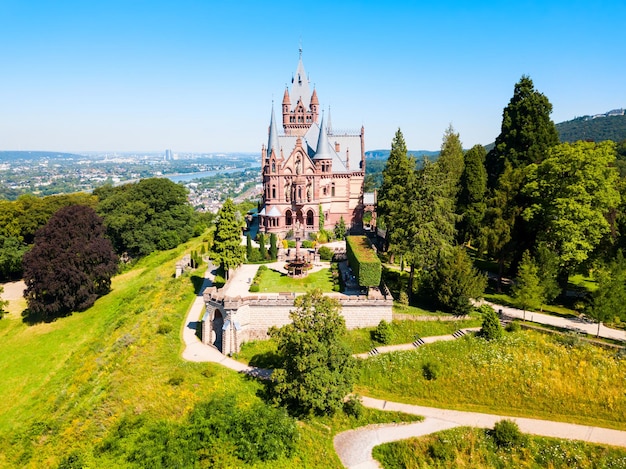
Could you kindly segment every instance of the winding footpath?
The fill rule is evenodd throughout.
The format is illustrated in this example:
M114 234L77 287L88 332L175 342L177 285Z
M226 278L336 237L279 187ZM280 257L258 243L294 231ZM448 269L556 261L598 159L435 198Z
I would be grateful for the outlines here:
M403 439L422 436L443 430L461 426L492 428L495 423L505 418L515 421L522 432L542 436L579 440L594 443L626 447L626 432L603 428L544 420L459 411L412 405L363 397L363 404L367 407L381 410L402 412L425 417L420 423L371 425L337 434L334 439L334 447L343 465L350 469L372 469L381 467L372 456L372 449L381 444ZM211 283L212 275L209 267L205 274L205 280L187 315L182 332L182 336L185 346L182 356L186 360L194 362L215 362L239 372L266 379L271 374L271 370L264 370L249 366L225 356L213 347L203 344L196 335L197 326L205 307L202 293ZM591 333L596 334L597 325L536 313L526 313L528 320L532 314L533 321L567 328L583 330L586 325L594 329ZM600 336L626 340L626 332L613 330L602 326ZM407 350L416 348L411 344L378 348L379 354L396 350ZM524 312L491 304L496 310L503 309L506 314L515 317L523 317ZM440 336L422 339L427 343L439 340L453 340L454 336ZM365 358L367 353L360 357Z

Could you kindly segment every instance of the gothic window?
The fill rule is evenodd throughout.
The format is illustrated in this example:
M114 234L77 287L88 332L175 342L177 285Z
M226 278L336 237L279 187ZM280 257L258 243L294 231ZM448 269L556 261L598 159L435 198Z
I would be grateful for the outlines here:
M312 210L308 210L307 213L306 222L307 226L313 226L314 222L314 215Z
M276 166L275 161L272 161L272 173L275 173L276 171Z
M290 210L287 210L285 216L285 222L287 226L291 226L293 222L293 218L292 213Z
M335 197L335 184L333 183L331 187L331 196L334 197Z
M272 198L275 199L276 197L276 187L274 184L272 187Z
M298 202L301 202L302 200L302 187L298 187Z

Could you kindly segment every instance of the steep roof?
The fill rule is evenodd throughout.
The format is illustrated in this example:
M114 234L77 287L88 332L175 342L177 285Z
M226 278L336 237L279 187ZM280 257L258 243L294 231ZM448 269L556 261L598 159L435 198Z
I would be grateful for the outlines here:
M272 104L271 120L270 125L267 152L268 157L271 153L272 149L274 149L276 158L280 158L280 149L279 144L278 133L278 129L275 117L274 108Z
M323 116L321 121L318 139L315 155L312 159L331 159L332 157L330 145L328 139L327 131L324 125L324 118Z
M293 105L293 109L300 99L306 110L310 105L311 94L308 77L305 71L302 60L302 50L300 50L300 56L296 72L292 79L291 98Z

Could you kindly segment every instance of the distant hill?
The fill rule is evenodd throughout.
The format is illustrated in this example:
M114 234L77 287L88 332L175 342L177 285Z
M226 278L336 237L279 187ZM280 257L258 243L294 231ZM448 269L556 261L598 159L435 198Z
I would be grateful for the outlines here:
M0 151L0 161L26 160L27 159L84 159L84 156L70 153L42 151Z
M572 142L580 140L600 141L609 140L620 142L626 140L626 114L624 108L607 112L608 113L592 116L586 116L578 117L572 120L556 124L561 142Z
M384 150L380 149L378 150L374 150L366 151L365 154L366 159L377 160L387 160L389 156L390 150ZM439 155L439 151L435 151L419 150L415 151L409 150L408 154L416 157L420 159L425 156L432 157L431 159L435 159Z

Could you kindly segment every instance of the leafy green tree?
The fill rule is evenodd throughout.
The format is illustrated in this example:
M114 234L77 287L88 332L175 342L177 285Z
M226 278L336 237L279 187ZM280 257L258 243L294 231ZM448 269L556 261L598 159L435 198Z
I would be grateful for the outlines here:
M272 260L276 261L278 252L277 241L277 235L273 232L270 236L270 248L269 253L271 260Z
M598 324L597 334L599 337L600 327L601 323L611 320L618 316L626 320L626 315L623 311L626 303L626 260L621 251L618 251L616 258L605 269L599 269L594 274L598 282L598 287L592 294L589 306L586 310L586 315L595 320Z
M231 199L227 199L218 212L217 217L213 249L213 258L217 264L223 268L226 279L228 279L230 269L234 268L242 264L245 259L245 250L241 243L241 235L242 223L240 219L237 215L235 207Z
M544 290L540 280L538 267L528 251L525 251L522 257L522 260L518 268L518 274L515 282L512 288L512 295L517 307L523 310L525 321L526 310L534 310L540 308L544 300Z
M319 288L295 299L295 309L289 314L292 322L279 329L274 328L270 330L270 335L278 340L278 354L284 367L274 370L272 391L276 401L287 406L291 411L298 415L316 414L321 415L333 414L342 408L344 397L351 392L355 378L355 360L342 339L346 331L344 318L340 315L341 304L335 299L324 295Z
M478 309L482 316L482 326L477 335L487 340L496 340L502 337L503 333L503 330L498 316L494 309L488 305L483 305Z
M444 255L439 267L433 277L433 288L436 293L436 297L442 308L456 315L462 315L469 314L473 308L471 300L482 296L486 285L486 277L475 268L464 246L455 246L449 255Z
M460 188L457 203L457 209L460 216L460 220L457 224L457 241L461 244L470 243L479 237L481 228L486 209L486 205L485 198L487 186L487 176L484 164L486 152L482 145L476 145L464 154L464 169L459 182Z
M552 302L560 293L560 288L558 283L559 265L559 255L550 249L544 241L537 244L535 260L540 283L543 289L543 296L546 303Z
M533 164L529 165L527 182L523 192L532 200L522 215L537 226L538 239L559 255L561 270L561 287L565 289L569 272L588 258L604 237L610 233L610 225L606 217L607 213L618 206L620 198L617 188L617 171L613 164L615 160L615 144L609 141L596 144L582 141L571 144L567 143L556 146L549 152L549 156L537 165Z
M194 233L195 217L193 209L187 200L187 193L185 188L165 178L152 178L116 187L105 186L94 191L99 198L98 212L104 219L108 234L118 253L126 253L132 257L146 255L156 250L164 250L173 248L189 239Z
M513 97L504 109L500 133L495 142L494 148L487 154L486 163L489 188L495 188L505 168L505 162L510 163L513 169L522 168L529 164L541 162L547 155L548 148L559 144L558 132L550 117L552 106L547 97L534 89L534 85L529 76L522 76L519 82L515 85Z
M27 251L28 247L16 237L12 236L7 237L0 235L0 279L8 280L21 277L22 273L22 260L24 255Z
M27 300L29 311L32 316L47 320L89 308L96 299L109 291L112 277L117 270L117 257L114 252L111 243L105 236L105 230L101 219L91 207L78 205L62 207L36 235L33 247L24 257L24 277L26 288L24 295Z

